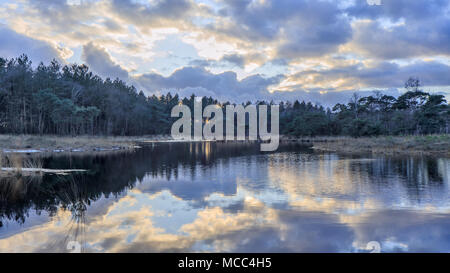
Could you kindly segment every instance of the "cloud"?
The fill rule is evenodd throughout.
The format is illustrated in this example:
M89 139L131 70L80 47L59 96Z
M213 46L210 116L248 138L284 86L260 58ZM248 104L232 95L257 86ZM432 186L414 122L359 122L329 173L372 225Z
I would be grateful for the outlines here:
M129 23L139 26L143 31L147 31L152 27L171 27L176 22L180 22L179 26L182 27L183 19L185 19L196 9L196 5L192 2L188 0L166 0L152 1L146 4L137 3L130 0L112 0L110 3L110 10L117 16ZM184 22L189 25L188 21Z
M391 27L387 29L382 27L381 23L373 21L355 23L354 28L355 33L354 38L350 44L354 48L356 52L360 52L367 57L382 59L397 59L422 56L445 55L450 55L450 48L448 45L450 42L450 18L443 18L427 22L403 24Z
M111 57L106 50L93 44L94 43L89 43L83 46L83 51L82 58L85 63L95 72L104 77L114 78L118 78L125 81L128 77L128 72L123 68L119 65L114 62Z
M208 26L213 30L227 35L251 42L262 42L274 45L277 56L290 58L319 56L333 52L342 44L346 43L352 37L352 30L349 22L335 3L327 1L310 1L306 0L296 1L283 0L279 1L226 1L225 7L221 12L222 17L228 19L225 24L221 19L214 25Z
M450 55L450 48L447 46L450 42L450 18L449 16L450 4L447 0L418 0L414 1L398 0L384 0L380 6L368 6L365 0L358 0L355 4L346 10L349 15L357 20L353 27L355 34L351 44L355 49L362 53L367 57L382 59L395 59L422 56L439 55Z
M212 95L219 99L236 101L243 100L253 100L258 97L267 93L268 87L279 82L280 77L265 78L259 75L250 76L239 81L235 72L229 71L218 74L214 74L201 67L185 67L175 71L168 78L156 73L149 73L136 77L135 80L137 82L148 91L153 92L175 89L176 92L183 96L189 96L193 93L200 96L205 95Z
M415 1L407 0L382 0L382 5L373 6L367 4L367 0L356 0L354 4L347 8L346 11L349 15L359 18L368 18L370 19L387 18L394 20L398 20L402 18L413 21L422 21L430 19L445 13L445 9L449 7L449 2L446 0L413 0Z
M347 99L347 95L364 88L384 88L395 94L406 78L413 75L422 79L425 85L446 85L450 51L450 3L445 0L383 0L380 6L369 6L366 0L344 1L314 0L267 0L263 1L237 0L226 1L160 0L151 1L113 0L64 1L26 0L0 7L0 19L8 25L10 33L2 29L4 42L0 46L6 56L28 53L34 61L47 60L55 56L75 62L85 61L96 72L105 77L124 77L150 93L174 88L181 94L195 93L227 100L286 99L302 99L320 101L324 104ZM193 46L188 48L173 43L177 40ZM168 41L160 48L157 41ZM176 66L179 70L167 76ZM139 76L130 77L130 73L140 73Z
M219 60L201 59L196 59L189 62L189 65L193 66L204 67L226 67L230 65L233 67L244 68L249 64L256 64L261 65L266 62L266 57L261 54L257 53L247 54L239 54L235 53L233 54L226 54L222 56ZM283 65L278 59L277 64ZM271 61L274 65L277 61Z
M226 55L221 58L221 62L222 61L228 62L235 65L239 67L243 67L245 64L245 59L243 56L236 54L229 54L231 55Z
M384 61L376 63L371 66L366 66L362 63L326 69L308 69L289 75L279 75L274 77L266 78L260 75L254 75L238 80L235 73L231 71L215 74L202 67L185 67L178 70L166 77L156 73L148 73L134 78L140 87L152 93L164 93L168 92L177 93L183 97L187 97L193 94L200 96L211 96L223 101L240 102L244 101L269 100L279 101L284 100L303 100L321 104L325 106L331 106L337 103L346 103L355 92L361 95L371 95L373 91L382 88L382 92L396 97L401 93L405 80L412 76L419 77L424 86L450 86L450 80L446 75L450 75L450 66L436 61L418 61L408 65L401 66L397 63ZM288 81L290 85L282 86Z
M103 24L107 29L108 31L115 32L120 32L124 30L124 27L120 24L117 22L109 18L106 18L103 23Z
M306 70L295 74L291 76L290 80L298 82L302 85L331 85L336 82L340 82L342 87L348 86L353 87L355 82L361 87L377 87L381 88L398 87L403 87L404 83L409 77L414 76L420 78L425 86L443 86L450 85L450 80L446 75L450 75L450 66L434 61L426 62L422 61L418 61L409 65L401 66L393 62L380 62L373 66L367 67L361 64L339 67L323 70Z
M47 63L54 59L60 61L62 60L60 51L48 43L40 40L34 39L18 33L4 26L0 25L0 56L6 58L13 58L17 57L22 54L27 54L30 59L36 63L42 61Z
M58 33L64 33L68 35L75 34L78 32L78 35L83 36L87 35L95 28L90 21L93 21L98 16L98 12L103 2L87 1L81 1L77 3L69 4L69 1L51 0L27 0L27 7L23 10L25 15L31 19L40 25L34 27L44 26L46 27L50 26L52 30Z

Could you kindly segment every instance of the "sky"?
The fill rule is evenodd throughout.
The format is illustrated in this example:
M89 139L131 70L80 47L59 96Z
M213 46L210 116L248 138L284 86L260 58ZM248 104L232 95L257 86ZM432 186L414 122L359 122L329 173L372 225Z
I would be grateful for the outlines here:
M88 65L91 71L103 77L120 78L148 94L178 93L182 96L189 96L193 93L200 96L212 96L223 101L243 102L261 99L278 101L298 99L329 106L339 102L346 102L352 94L369 95L375 90L396 96L404 92L404 82L411 76L421 79L424 91L442 94L450 100L450 0L381 0L380 5L373 5L378 1L356 0L118 0L0 0L0 57L13 58L25 53L37 64L41 61L48 63L54 58L64 64L75 63Z

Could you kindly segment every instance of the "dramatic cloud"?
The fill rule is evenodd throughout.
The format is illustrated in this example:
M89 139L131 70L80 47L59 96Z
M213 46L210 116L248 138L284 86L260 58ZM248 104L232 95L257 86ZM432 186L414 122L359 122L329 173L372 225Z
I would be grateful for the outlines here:
M218 60L202 59L197 59L189 62L189 66L209 67L207 66L214 67L225 67L230 64L232 67L245 68L246 65L253 64L265 64L265 57L257 52L253 54L244 55L236 54L226 54Z
M84 62L95 72L104 77L117 78L124 80L128 79L128 72L119 65L114 62L111 58L111 56L107 53L105 49L98 47L91 43L83 46L83 53L82 57Z
M329 69L330 70L308 70L300 72L292 76L291 79L300 82L305 85L319 85L328 82L330 86L334 82L341 81L341 85L346 85L350 86L354 83L358 83L362 87L378 87L382 88L397 87L402 87L406 79L411 76L420 76L424 85L438 85L443 86L450 85L450 78L445 75L450 75L450 66L436 62L418 62L404 66L399 66L398 64L389 62L382 62L372 67L364 67L362 64Z
M243 1L225 1L225 8L219 12L224 18L228 19L225 24L220 20L210 28L218 32L252 42L263 42L274 44L275 49L278 56L291 58L300 57L312 57L333 52L340 45L345 43L351 38L352 32L350 24L336 5L328 1L309 1L303 0L297 1L283 0L253 1L245 0Z
M393 20L397 20L404 18L414 21L421 21L441 15L449 6L449 2L446 0L382 0L382 5L368 5L366 0L356 0L354 4L347 9L349 15L361 18L371 18L369 19L388 18Z
M36 62L42 61L47 63L54 59L61 61L62 60L60 51L55 48L51 45L43 41L37 40L18 33L4 26L0 25L0 57L9 58L13 58L17 57L22 54L27 54L30 58L32 60Z
M419 56L440 55L438 54L450 55L450 48L448 45L450 42L450 3L445 0L417 0L413 1L399 0L384 0L380 6L368 6L365 0L359 0L356 4L348 9L349 14L357 19L366 20L357 22L354 26L355 32L353 43L358 50L370 57L385 59L395 59Z
M174 0L150 1L146 4L137 3L136 1L126 0L112 0L110 3L110 10L115 13L115 15L130 23L132 23L138 26L144 31L148 30L152 27L158 26L159 27L169 27L174 24L174 22L178 21L182 22L182 20L187 18L195 9L196 5L192 2L188 0Z
M33 0L29 2L33 10L30 10L30 12L38 12L42 17L40 20L49 24L52 24L54 28L71 32L75 26L76 27L83 24L83 20L92 19L91 8L95 2L89 1L83 4L81 0L78 5L70 5L67 1L51 0Z
M409 76L418 76L426 86L442 86L444 92L450 90L447 73L450 60L450 2L446 0L383 0L381 5L369 5L366 0L339 1L319 0L233 0L229 1L169 0L138 1L132 0L108 0L64 1L24 0L22 1L3 1L0 5L0 20L6 27L0 27L0 52L3 57L14 57L26 52L34 62L47 61L55 57L64 62L85 62L97 73L104 77L120 77L142 89L148 94L175 91L187 96L193 93L227 100L288 99L303 99L324 104L345 100L354 92L364 92L377 89L397 94Z
M284 100L303 100L321 104L325 106L331 106L337 103L347 102L353 94L367 95L380 88L383 93L395 96L399 95L407 78L411 76L420 76L425 86L450 86L450 79L445 75L450 75L450 66L434 61L426 62L420 61L412 64L403 66L390 62L381 62L369 67L359 64L319 70L306 70L287 76L281 75L269 78L265 78L260 75L254 75L238 80L234 72L226 72L218 74L211 73L202 67L185 67L166 77L156 73L149 73L133 78L143 89L155 93L175 92L186 98L193 94L201 96L212 96L222 100L237 102L244 101L255 101L259 99L279 101ZM285 82L291 83L285 88L279 88ZM442 94L450 95L448 91L442 89Z
M245 65L245 58L241 56L236 54L231 54L233 55L226 55L220 60L228 62L237 66L242 67Z
M437 20L432 20L425 22L410 24L403 24L391 27L387 29L382 27L381 23L372 21L368 22L361 22L355 23L355 32L354 39L351 44L360 52L369 57L373 57L381 59L396 59L421 56L439 55L441 54L450 55L450 48L448 45L450 42L450 17Z
M218 74L214 74L209 72L203 68L197 67L186 67L176 71L172 75L165 77L155 73L145 74L136 78L136 81L149 90L153 91L174 90L184 96L189 96L194 92L199 95L206 96L214 95L219 98L236 101L243 100L253 100L257 97L265 96L268 86L279 83L280 77L264 78L259 75L255 75L239 80L235 72L226 72Z

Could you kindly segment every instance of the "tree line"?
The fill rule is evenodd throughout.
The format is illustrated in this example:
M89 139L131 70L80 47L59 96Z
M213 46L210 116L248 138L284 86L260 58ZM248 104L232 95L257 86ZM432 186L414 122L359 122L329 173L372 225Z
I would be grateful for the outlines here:
M55 60L45 66L42 62L36 67L32 67L32 61L25 55L10 59L0 58L0 133L22 134L91 135L116 135L127 136L169 134L172 124L176 119L169 116L174 105L181 103L193 108L195 95L185 99L173 94L147 96L141 91L119 79L104 79L92 73L86 65L62 65ZM347 104L336 104L332 109L302 101L280 102L280 133L285 135L304 136L333 135L365 136L384 135L409 135L414 134L449 133L450 107L443 95L431 94L422 91L420 81L415 78L409 78L405 84L406 92L397 98L377 92L370 96L360 97L355 94ZM228 102L222 103L212 97L203 97L203 106L214 104L224 107L232 103ZM256 105L263 104L270 105L274 102L256 101ZM247 105L252 102L247 102L242 105Z
M330 135L365 136L388 135L412 135L435 134L448 134L450 122L450 107L443 95L426 93L421 90L420 80L416 78L409 78L405 83L406 92L397 98L374 91L373 95L361 97L355 93L347 104L337 104L331 109L303 102L281 103L280 129L282 134L301 136Z

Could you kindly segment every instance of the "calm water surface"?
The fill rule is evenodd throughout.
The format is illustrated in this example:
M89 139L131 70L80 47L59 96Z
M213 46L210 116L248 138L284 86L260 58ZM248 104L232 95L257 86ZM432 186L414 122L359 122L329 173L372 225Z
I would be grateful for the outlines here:
M0 177L0 252L67 252L67 242L78 241L84 252L366 252L367 242L378 241L383 252L450 252L450 158L418 157L347 156L330 153L318 153L297 145L284 145L275 153L260 153L259 145L212 143L161 143L146 146L133 152L121 152L105 155L63 155L44 158L44 167L58 169L76 168L90 170L85 174L64 176L48 175L43 177L25 178Z

